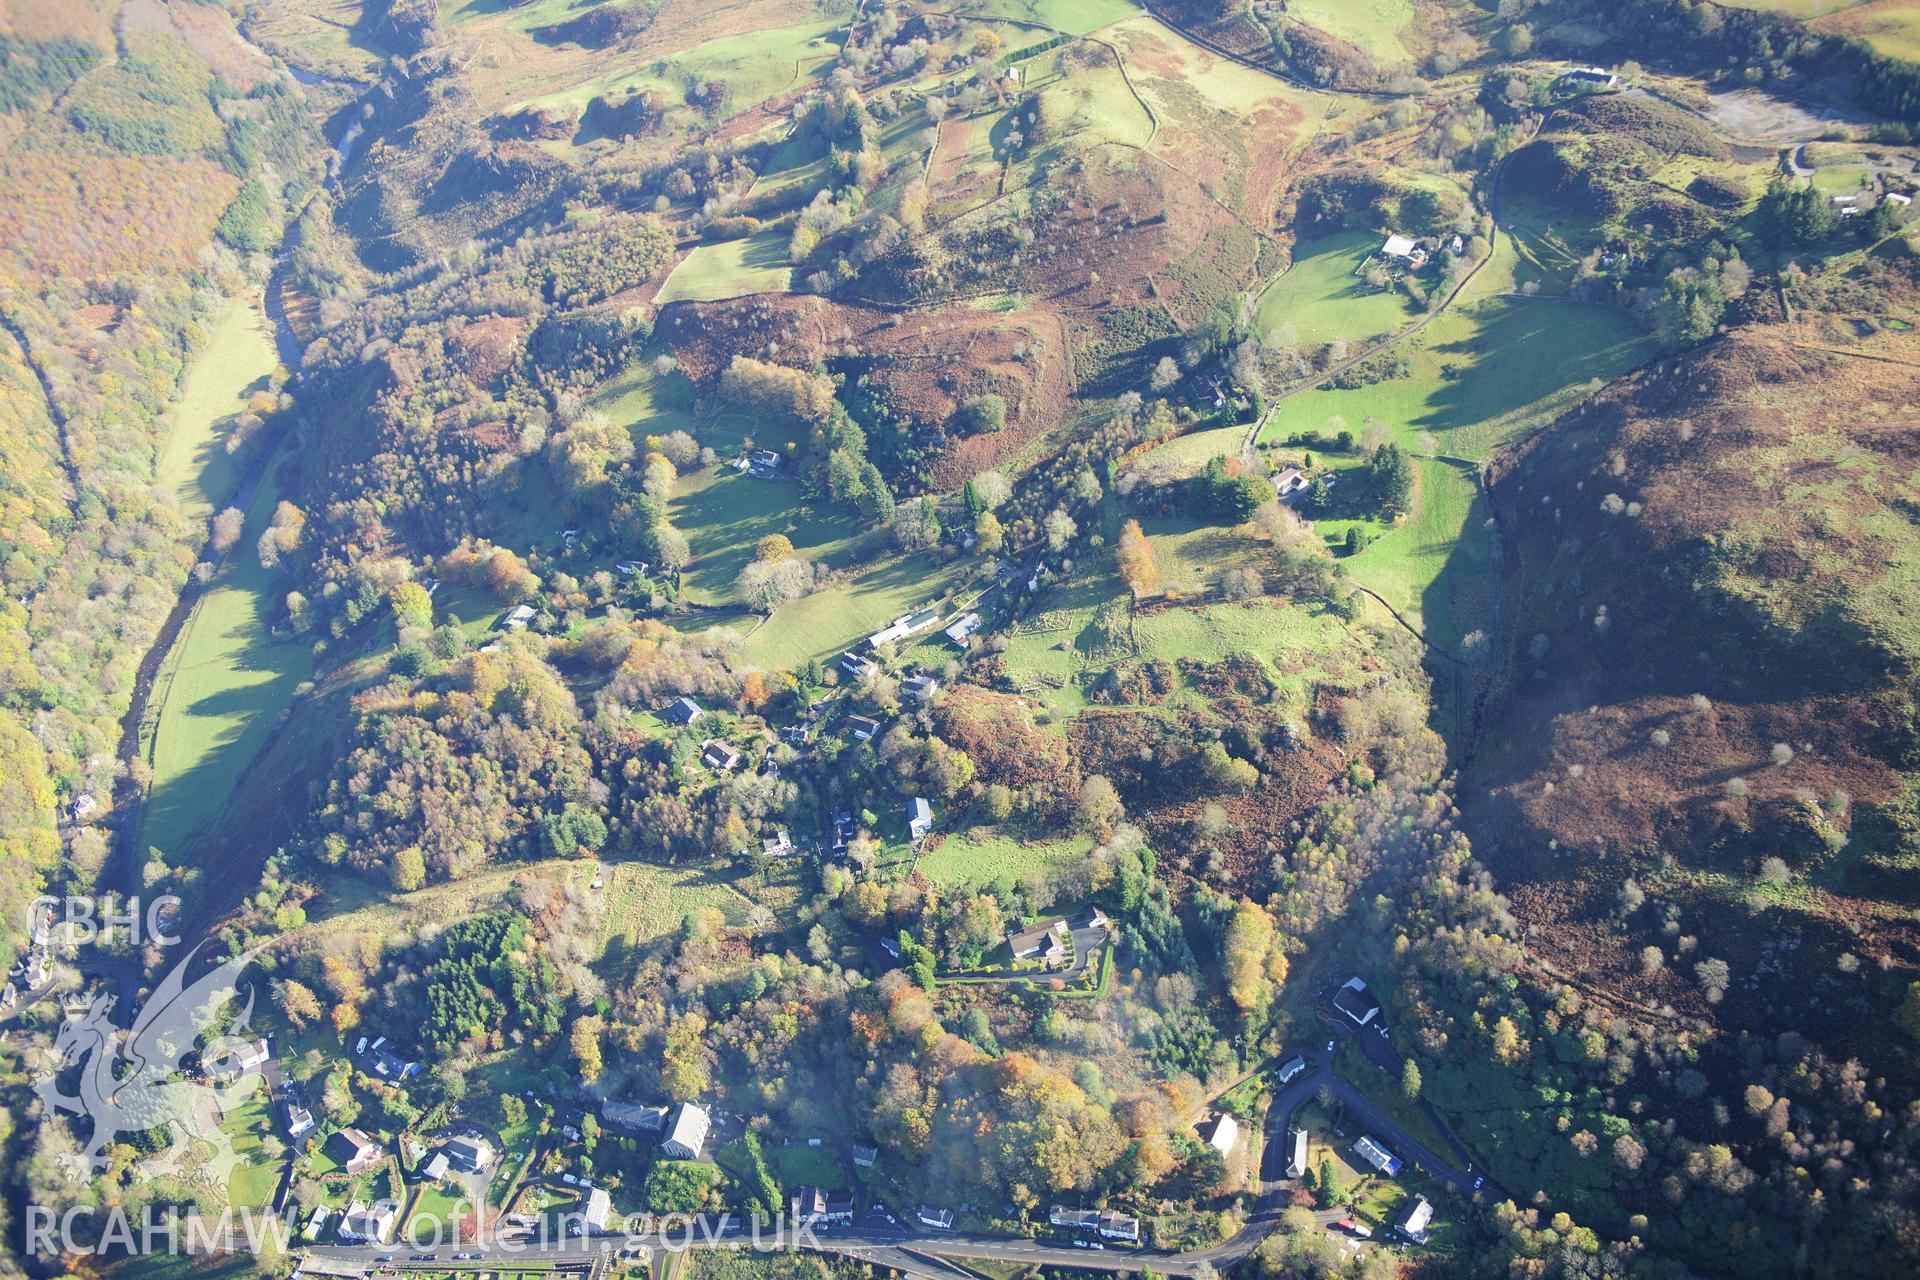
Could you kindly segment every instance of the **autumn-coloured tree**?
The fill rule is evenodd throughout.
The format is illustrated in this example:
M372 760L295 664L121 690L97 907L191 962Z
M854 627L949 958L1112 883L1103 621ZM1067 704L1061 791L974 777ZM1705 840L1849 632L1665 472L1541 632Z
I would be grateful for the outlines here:
M1116 546L1116 557L1122 578L1136 597L1148 594L1155 590L1159 579L1153 548L1137 520L1130 520L1124 525Z

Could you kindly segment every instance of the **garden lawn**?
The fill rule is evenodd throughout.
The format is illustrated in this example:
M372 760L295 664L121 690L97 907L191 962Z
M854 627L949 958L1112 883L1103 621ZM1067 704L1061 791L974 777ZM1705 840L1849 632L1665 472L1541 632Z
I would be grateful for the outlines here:
M801 1142L790 1146L767 1147L765 1152L768 1163L784 1192L791 1196L804 1186L815 1186L830 1190L842 1189L846 1184L846 1178L840 1162L828 1146L810 1147Z
M464 1189L452 1183L432 1183L421 1186L412 1212L400 1238L406 1238L418 1223L422 1235L431 1238L436 1227L442 1238L451 1232L452 1224L471 1213L471 1207Z
M225 565L200 597L156 680L154 700L158 715L146 750L154 776L138 848L157 847L174 865L181 865L193 833L223 806L241 773L258 754L297 686L312 674L312 651L305 641L274 641L265 624L287 582L279 573L262 568L253 550L280 497L269 472L250 504L242 536Z
M233 1171L228 1185L233 1206L260 1209L267 1207L277 1186L282 1167L281 1159L268 1157L263 1142L273 1132L270 1102L264 1086L223 1117L220 1127L232 1142L233 1151L240 1161Z
M789 232L777 227L763 230L747 237L699 245L673 269L656 298L657 305L683 300L714 301L761 293L783 293L791 291L793 270L788 255Z
M1036 873L1055 875L1083 862L1093 848L1093 837L1083 834L1060 840L1027 845L1006 828L974 827L942 839L936 848L918 858L915 868L937 887L986 886L1006 878L1019 883Z
M205 520L230 498L239 484L238 470L225 445L235 421L254 391L266 389L278 362L271 335L253 299L233 297L213 321L206 345L188 370L169 418L169 432L155 462L155 483L162 491L173 495L190 519Z
M1398 289L1372 289L1360 279L1360 269L1379 247L1379 238L1368 232L1352 231L1299 243L1291 267L1273 280L1260 296L1256 322L1259 333L1271 337L1290 324L1297 343L1320 344L1343 338L1356 343L1393 332L1415 317L1406 294Z

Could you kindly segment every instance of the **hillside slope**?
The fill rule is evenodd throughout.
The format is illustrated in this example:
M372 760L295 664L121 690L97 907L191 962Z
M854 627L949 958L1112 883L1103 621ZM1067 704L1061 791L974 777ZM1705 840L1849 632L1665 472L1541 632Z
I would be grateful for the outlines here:
M1740 1028L1835 1036L1876 1070L1906 1070L1906 1043L1885 1016L1920 952L1920 820L1912 780L1920 758L1913 697L1920 587L1913 576L1920 510L1920 344L1898 323L1874 334L1871 353L1833 354L1788 325L1744 329L1615 387L1498 463L1490 483L1506 554L1504 663L1468 788L1469 827L1541 956L1613 993ZM1873 266L1846 283L1852 306L1894 315L1913 301L1912 264Z

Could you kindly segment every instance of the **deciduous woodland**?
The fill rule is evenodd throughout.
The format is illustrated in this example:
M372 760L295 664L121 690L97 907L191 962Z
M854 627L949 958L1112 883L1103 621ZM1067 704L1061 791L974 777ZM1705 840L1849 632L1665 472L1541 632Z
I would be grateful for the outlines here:
M968 0L948 8L888 0L0 0L0 1146L0 1276L154 1280L299 1274L775 1280L1041 1275L1890 1278L1920 1271L1920 223L1920 3L1774 0ZM275 1212L287 1228L249 1248L164 1257L103 1229L108 1213ZM812 1223L830 1248L662 1250L671 1214ZM177 897L165 937L84 927ZM36 1212L79 1210L59 1248L28 1230Z

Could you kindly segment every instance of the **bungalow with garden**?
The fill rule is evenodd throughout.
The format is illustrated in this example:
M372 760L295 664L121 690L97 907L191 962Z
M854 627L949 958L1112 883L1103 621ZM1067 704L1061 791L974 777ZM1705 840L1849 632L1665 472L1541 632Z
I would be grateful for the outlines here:
M691 698L681 697L669 704L662 714L665 719L674 724L689 724L705 713Z
M783 828L776 831L773 835L764 837L762 841L762 854L769 857L784 857L793 854L795 849L788 830Z
M937 679L921 675L909 676L901 682L901 693L923 702L930 701L938 692L941 686Z
M930 1228L941 1230L951 1230L953 1223L953 1212L949 1209L922 1205L916 1211L916 1215L921 1224Z
M968 612L960 617L956 622L945 630L945 634L950 642L964 649L972 636L979 631L982 625L982 617L976 612Z
M1298 1178L1305 1175L1308 1165L1308 1136L1303 1127L1291 1126L1287 1133L1287 1149L1289 1153L1286 1176L1290 1178Z
M1040 959L1049 967L1063 961L1068 953L1069 928L1064 918L1056 918L1008 934L1008 944L1015 961Z
M849 715L844 722L854 739L863 742L870 741L877 733L880 726L879 722L869 717L858 715Z
M914 797L907 806L907 815L910 838L916 842L923 839L932 831L933 815L928 801L922 797Z

